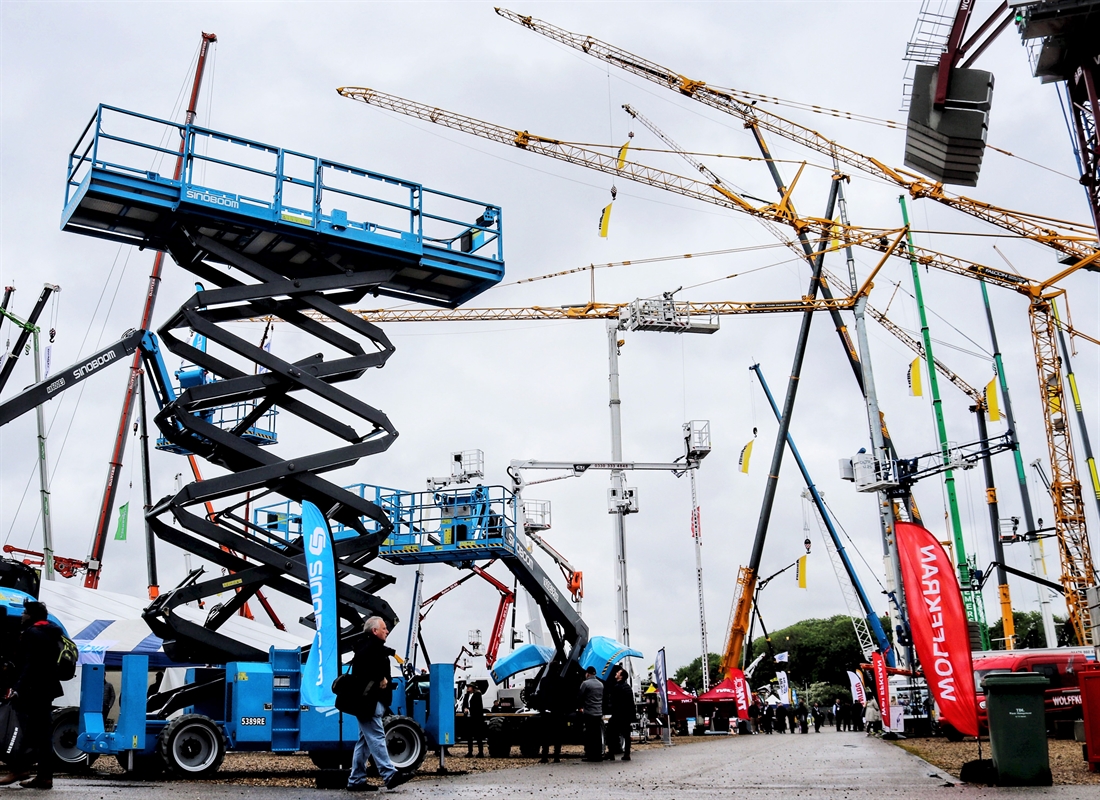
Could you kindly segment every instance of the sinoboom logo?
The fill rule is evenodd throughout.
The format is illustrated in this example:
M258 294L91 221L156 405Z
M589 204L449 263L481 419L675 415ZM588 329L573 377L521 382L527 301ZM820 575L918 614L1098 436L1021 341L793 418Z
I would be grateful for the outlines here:
M112 350L100 356L73 370L73 375L74 379L79 379L88 374L104 366L117 358L117 353Z
M325 670L323 664L324 608L323 594L324 590L323 578L325 564L319 558L325 550L327 543L327 536L324 528L318 527L313 530L309 543L310 554L315 557L308 566L310 592L315 621L315 645L317 656L316 666L317 670L315 686L320 687L324 685L325 679Z
M230 198L192 189L188 189L186 193L186 199L191 200L196 200L210 204L217 205L232 209L239 209L240 205L238 201Z
M313 532L309 544L311 553L316 556L321 555L325 548L327 536L322 528L316 528Z

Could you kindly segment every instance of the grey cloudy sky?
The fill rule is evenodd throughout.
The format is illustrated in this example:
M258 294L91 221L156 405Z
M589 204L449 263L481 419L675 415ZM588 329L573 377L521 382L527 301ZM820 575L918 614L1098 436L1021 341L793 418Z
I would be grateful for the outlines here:
M69 364L135 325L153 254L59 231L66 156L100 101L165 118L185 88L202 30L219 35L200 101L199 124L379 171L500 205L504 208L506 283L471 305L560 305L589 299L588 274L512 286L515 280L585 265L772 243L766 230L747 217L620 180L608 239L596 235L600 209L610 201L610 177L403 118L338 97L336 86L366 86L541 135L595 143L662 146L619 108L630 102L690 151L755 156L755 144L737 120L601 64L501 19L488 3L73 3L0 3L0 267L4 284L18 287L14 310L25 315L44 280L60 284L55 365ZM486 452L487 481L502 483L511 458L597 459L609 456L606 333L600 322L389 325L397 351L384 370L361 379L357 392L389 413L402 435L391 450L342 473L344 479L418 490L427 476L446 474L450 451L477 448ZM904 53L919 2L713 2L709 3L520 3L513 10L595 36L709 83L899 120ZM712 337L627 333L621 359L625 458L662 461L679 455L681 422L709 418L715 447L699 474L711 650L722 647L737 568L748 559L777 425L748 368L759 360L775 394L782 395L800 319L791 315L726 318ZM650 473L629 478L640 490L641 512L628 520L633 643L648 659L663 645L674 667L699 654L688 480ZM866 420L858 391L827 317L814 321L792 432L815 478L859 552L859 571L882 611L880 549L874 501L838 479L836 461L868 443ZM122 370L97 377L48 406L57 553L82 558L88 553L124 379ZM776 249L595 271L596 300L614 303L685 287L679 298L694 300L791 299L806 292L807 268ZM1054 89L1031 78L1025 50L1009 30L978 63L997 75L989 142L1065 174L1077 171ZM586 574L584 613L595 634L613 634L615 619L611 520L606 511L606 473L532 489L553 503L552 543ZM993 377L978 284L934 271L922 274L939 356L975 386ZM989 151L974 196L1002 206L1085 221L1084 194L1074 180ZM944 234L999 231L925 200L911 214L918 243L1000 268L993 243L1026 275L1045 278L1058 268L1052 252L1030 242ZM991 289L1026 461L1047 457L1024 297ZM872 323L871 344L883 408L901 454L925 453L937 446L929 403L906 393L909 350ZM33 414L0 432L0 534L16 546L38 545ZM762 609L770 628L845 611L812 518L815 547L806 591L785 576L763 593ZM488 632L497 597L489 586L472 584L447 597L429 617L425 630L433 658L452 659L473 627ZM801 554L805 517L800 478L786 459L761 571L771 573ZM779 111L835 139L900 167L904 132L790 110ZM897 189L855 174L846 190L854 224L899 226ZM908 265L896 258L879 275L871 301L911 332L919 328ZM981 474L972 470L958 477L966 541L983 567L992 557ZM129 542L108 544L102 588L142 595L145 559L135 524ZM821 156L773 139L776 158L809 162L794 198L803 213L822 214L830 171ZM1100 285L1092 273L1065 280L1075 324L1095 337ZM712 158L709 166L751 195L771 199L775 192L761 163ZM977 437L966 397L946 383L941 388L950 438L963 443ZM1097 428L1098 349L1084 342L1075 364L1093 430ZM191 292L192 276L169 263L158 305L157 325ZM941 484L929 479L915 493L930 527L948 539ZM154 496L165 495L186 465L176 455L153 454ZM1021 513L1009 455L996 460L1003 515ZM407 620L412 570L392 568L399 581L383 594ZM316 449L309 428L281 429L283 457ZM182 558L162 547L162 586L183 577ZM756 427L760 430L750 475L738 474L736 458ZM277 329L274 348L285 356L316 346ZM648 153L637 158L685 175L692 170L671 156ZM428 591L447 585L457 573L442 565L428 570ZM1035 591L1013 579L1016 607L1035 608ZM139 471L118 499L140 504ZM1049 503L1032 483L1038 516L1052 520ZM32 380L26 363L17 370L8 393ZM1021 544L1009 549L1009 563L1024 568L1027 554ZM861 252L858 270L865 276L878 257ZM1057 549L1048 541L1047 568L1057 574ZM992 585L986 603L991 621L998 611ZM258 340L258 325L234 327ZM137 452L129 446L125 481Z

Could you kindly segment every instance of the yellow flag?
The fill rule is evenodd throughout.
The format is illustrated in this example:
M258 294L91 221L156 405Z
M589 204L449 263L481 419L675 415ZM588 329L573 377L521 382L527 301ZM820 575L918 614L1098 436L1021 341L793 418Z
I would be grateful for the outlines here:
M603 210L601 216L599 226L599 236L606 239L608 235L608 229L611 211L613 204L608 204Z
M985 388L985 398L988 417L988 420L992 422L999 421L1001 418L998 401L997 392L997 379L995 376Z
M747 474L749 471L749 463L752 451L753 444L753 440L750 440L742 449L739 458L739 468L741 472Z
M921 378L920 364L921 360L918 356L910 365L908 372L909 394L912 396L923 396Z
M616 168L618 170L622 170L625 165L627 152L630 143L629 139L619 150Z
M798 587L802 589L807 588L806 579L807 556L804 555L798 559L797 566L797 575Z

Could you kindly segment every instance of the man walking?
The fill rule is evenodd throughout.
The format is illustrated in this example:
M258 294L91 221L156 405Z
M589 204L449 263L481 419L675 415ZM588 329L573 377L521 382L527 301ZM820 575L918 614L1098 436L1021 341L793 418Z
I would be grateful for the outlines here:
M591 762L599 762L603 761L602 723L604 684L597 678L595 667L589 667L586 671L586 679L582 682L578 694L578 706L583 718L585 750L585 760Z
M614 760L618 747L620 737L622 737L622 761L630 761L631 737L631 728L637 717L633 691L629 681L627 671L620 666L615 668L609 688L609 703L611 715L608 726L607 741L608 747L607 760Z
M367 619L364 624L365 637L357 644L351 667L351 673L362 693L353 712L359 723L359 736L354 749L351 770L346 787L348 791L375 791L376 787L366 782L368 752L388 790L408 781L410 776L399 773L390 759L382 720L392 697L389 660L395 651L384 646L389 632L387 624L381 617L374 616Z
M471 682L466 684L466 691L462 705L462 711L468 722L467 731L468 752L467 757L472 758L475 738L477 743L478 751L477 758L483 758L484 731L485 727L484 718L484 711L482 695L476 683Z

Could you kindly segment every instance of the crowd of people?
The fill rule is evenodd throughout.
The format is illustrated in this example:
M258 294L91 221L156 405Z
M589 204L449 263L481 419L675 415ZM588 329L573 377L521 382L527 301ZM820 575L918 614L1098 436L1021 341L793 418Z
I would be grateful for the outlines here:
M876 702L873 698L866 704L837 698L831 705L815 702L808 706L802 699L796 704L768 703L755 694L748 711L749 732L765 734L808 733L811 724L816 732L820 732L822 727L836 727L837 732L851 731L872 732L881 729L881 719Z

